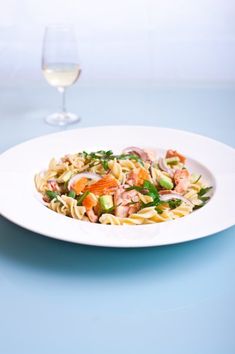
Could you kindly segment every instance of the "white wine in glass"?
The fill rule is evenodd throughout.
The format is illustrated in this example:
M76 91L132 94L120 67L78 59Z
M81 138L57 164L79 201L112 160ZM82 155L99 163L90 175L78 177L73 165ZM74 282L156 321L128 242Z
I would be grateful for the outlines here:
M74 31L71 26L61 25L56 25L54 26L48 26L45 30L43 42L42 61L42 69L44 76L49 84L54 87L56 87L62 96L62 102L61 111L57 113L54 113L46 117L46 122L53 125L62 126L77 122L81 119L75 114L67 112L65 98L65 92L66 88L74 84L78 79L81 73L81 69L78 58L76 40Z

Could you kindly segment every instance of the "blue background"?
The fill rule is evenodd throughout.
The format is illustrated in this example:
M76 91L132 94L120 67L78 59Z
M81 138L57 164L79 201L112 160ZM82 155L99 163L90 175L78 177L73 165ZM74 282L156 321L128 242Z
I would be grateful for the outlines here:
M233 354L235 350L235 276L235 248L234 227L210 237L188 243L164 247L144 249L109 249L77 245L54 240L27 231L2 218L0 225L0 354L47 354L100 353L219 354ZM235 89L231 87L186 88L128 87L76 87L69 91L68 104L71 110L81 113L82 122L74 127L110 124L141 124L171 127L200 133L234 146ZM45 88L32 87L23 89L15 88L1 90L0 115L1 151L28 138L59 130L45 124L42 119L47 110L53 110L59 99L55 91L49 87Z

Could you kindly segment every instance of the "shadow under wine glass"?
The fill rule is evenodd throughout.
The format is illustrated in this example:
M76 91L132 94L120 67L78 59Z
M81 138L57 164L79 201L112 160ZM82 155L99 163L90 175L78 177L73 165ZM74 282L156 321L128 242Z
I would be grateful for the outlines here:
M77 49L77 43L75 33L73 27L68 25L54 25L50 26L47 26L44 33L42 55L42 69L44 76L49 84L54 87L56 87L61 94L62 100L61 111L56 113L51 114L45 118L46 122L49 124L59 126L65 126L80 121L80 117L73 113L68 112L66 108L65 92L67 88L74 84L78 79L81 73L81 67L80 67Z

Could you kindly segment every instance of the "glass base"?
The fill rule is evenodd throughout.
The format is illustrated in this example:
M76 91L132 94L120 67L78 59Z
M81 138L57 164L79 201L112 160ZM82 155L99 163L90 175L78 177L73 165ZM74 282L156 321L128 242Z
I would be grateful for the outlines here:
M80 121L82 119L75 114L67 112L62 112L60 113L56 113L48 115L45 119L46 122L51 125L58 126L65 126L67 125L76 123Z

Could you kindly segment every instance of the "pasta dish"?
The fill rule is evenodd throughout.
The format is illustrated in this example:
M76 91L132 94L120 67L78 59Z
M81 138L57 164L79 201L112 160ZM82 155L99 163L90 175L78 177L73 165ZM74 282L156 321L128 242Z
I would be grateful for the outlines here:
M35 175L35 183L37 191L42 195L42 199L45 206L54 211L69 217L94 223L117 225L134 225L158 223L183 217L204 206L210 198L211 186L207 186L203 181L203 176L190 172L186 163L186 157L174 150L167 150L162 156L156 156L154 151L146 150L136 147L127 147L118 156L110 150L106 151L102 150L91 152L84 151L78 153L65 155L60 160L52 159L47 169Z

